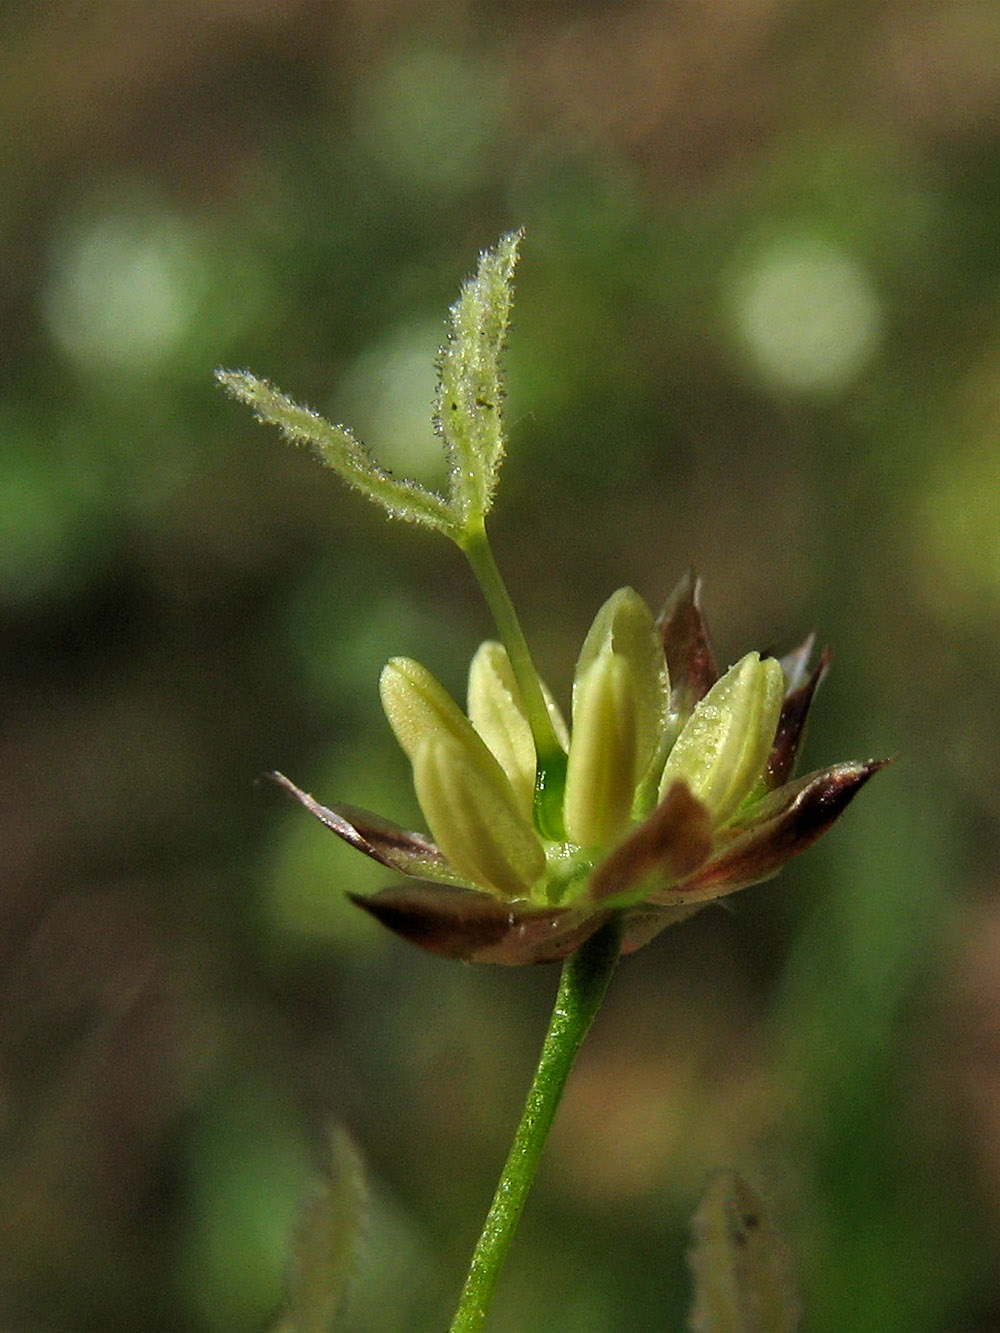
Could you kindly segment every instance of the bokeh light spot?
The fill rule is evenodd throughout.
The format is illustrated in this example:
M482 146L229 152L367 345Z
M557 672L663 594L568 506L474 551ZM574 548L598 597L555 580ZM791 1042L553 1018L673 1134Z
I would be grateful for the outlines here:
M42 295L43 315L56 344L85 370L96 372L154 370L177 350L194 322L204 285L205 267L197 231L189 221L164 209L138 201L134 206L121 205L74 219L57 240L53 249L51 277Z
M773 384L793 391L827 393L845 387L868 365L879 344L882 324L882 305L866 270L854 256L831 244L815 239L785 239L764 250L734 284L731 297L738 335L762 376Z

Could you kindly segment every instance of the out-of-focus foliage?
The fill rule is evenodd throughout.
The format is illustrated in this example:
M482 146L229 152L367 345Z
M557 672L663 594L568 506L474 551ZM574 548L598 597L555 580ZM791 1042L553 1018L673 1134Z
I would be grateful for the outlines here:
M784 1241L771 1224L763 1201L743 1178L734 1172L721 1172L712 1179L695 1214L690 1259L695 1289L690 1321L691 1333L794 1333L800 1327L801 1309L795 1283L794 1266Z
M333 1117L348 1126L368 1166L372 1208L344 1326L351 1333L444 1328L527 1081L555 976L462 969L397 946L343 902L384 882L257 777L277 766L317 793L416 821L404 766L377 708L376 674L391 654L416 656L459 693L463 664L490 627L448 545L378 518L333 478L250 422L211 382L215 365L247 366L354 429L387 464L439 485L429 419L442 314L479 249L515 226L527 228L508 360L510 453L492 522L497 550L546 678L565 695L576 645L603 597L627 582L654 603L693 564L726 661L747 642L786 647L812 627L837 650L806 749L816 766L843 753L903 755L821 845L774 883L676 929L622 968L576 1074L498 1301L496 1328L554 1332L681 1328L688 1303L685 1226L712 1170L733 1167L766 1182L815 1333L925 1333L1000 1323L1000 877L997 865L1000 613L1000 13L992 0L528 4L180 0L170 6L30 0L0 13L0 623L3 888L0 981L0 1320L16 1330L241 1333L274 1323L291 1227Z

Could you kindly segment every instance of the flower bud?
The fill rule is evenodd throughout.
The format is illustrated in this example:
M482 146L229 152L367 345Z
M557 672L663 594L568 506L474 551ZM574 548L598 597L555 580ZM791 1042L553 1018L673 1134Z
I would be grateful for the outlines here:
M655 756L669 702L669 688L663 656L651 613L637 593L626 587L615 593L598 612L580 653L573 686L573 731L569 753L564 810L567 836L584 846L603 846L615 838L628 823L637 786Z
M546 861L540 841L519 809L512 789L499 766L483 745L481 756L445 731L430 732L418 743L413 756L414 789L437 845L460 875L509 899L527 899L532 885L545 873Z
M717 825L729 819L761 776L773 743L785 689L784 675L777 660L751 652L731 668L696 705L669 755L660 782L661 800L676 780L685 780L694 796L708 807Z

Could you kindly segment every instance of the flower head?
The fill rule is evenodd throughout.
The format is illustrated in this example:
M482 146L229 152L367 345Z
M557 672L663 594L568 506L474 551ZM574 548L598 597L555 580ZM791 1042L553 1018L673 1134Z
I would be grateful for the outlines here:
M825 831L883 761L843 763L794 780L792 776L809 707L829 661L826 652L809 671L810 641L782 660L752 652L720 675L700 606L697 582L684 578L657 621L633 589L621 589L601 607L584 642L574 676L571 732L545 686L541 689L552 732L563 752L558 838L540 811L539 763L532 726L506 649L493 641L482 644L470 667L467 715L425 668L407 658L393 658L383 671L379 688L387 718L412 767L415 789L432 836L406 831L376 815L345 806L324 807L279 774L277 780L341 838L408 880L405 885L353 900L398 934L436 953L462 959L515 964L565 957L616 911L624 917L624 948L633 950L707 902L768 878ZM551 811L552 779L545 786Z

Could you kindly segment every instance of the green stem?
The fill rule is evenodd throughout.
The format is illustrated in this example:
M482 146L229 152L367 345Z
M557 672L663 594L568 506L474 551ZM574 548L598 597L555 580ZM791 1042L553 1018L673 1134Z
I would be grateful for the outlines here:
M536 748L537 766L535 809L539 830L546 837L558 842L565 838L562 815L562 801L565 782L566 756L556 736L537 673L514 606L495 561L484 526L480 525L456 538L471 567L490 610L509 658L521 695Z
M524 1110L473 1257L450 1333L470 1333L483 1327L496 1283L537 1169L542 1151L575 1058L603 999L621 952L621 922L615 915L564 962L554 1009Z

